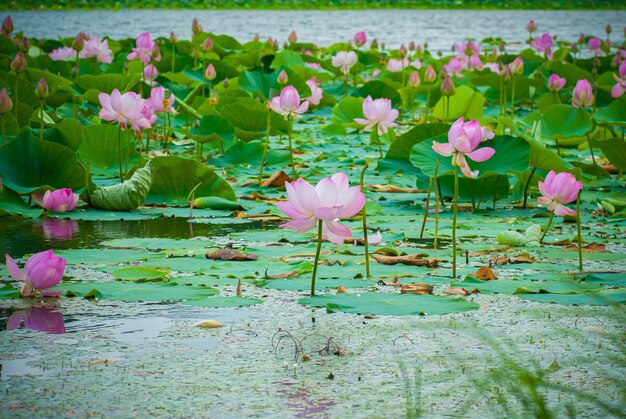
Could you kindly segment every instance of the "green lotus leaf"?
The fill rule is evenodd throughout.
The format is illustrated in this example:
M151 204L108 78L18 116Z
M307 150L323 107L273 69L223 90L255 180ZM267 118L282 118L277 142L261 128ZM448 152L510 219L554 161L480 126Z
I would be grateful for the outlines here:
M96 208L114 211L129 211L137 208L142 205L149 193L153 179L154 171L149 161L144 167L137 170L131 178L120 184L99 188L91 194L91 204Z
M462 116L469 120L482 118L485 101L484 96L480 93L467 86L457 86L454 96L450 96L448 118L450 120L455 120ZM433 116L438 119L443 120L445 119L444 110L444 102L446 98L442 96L433 109Z
M593 122L590 115L584 109L574 108L568 105L557 104L548 107L540 118L542 125L542 135L551 138L565 138L580 137L590 132L593 128Z

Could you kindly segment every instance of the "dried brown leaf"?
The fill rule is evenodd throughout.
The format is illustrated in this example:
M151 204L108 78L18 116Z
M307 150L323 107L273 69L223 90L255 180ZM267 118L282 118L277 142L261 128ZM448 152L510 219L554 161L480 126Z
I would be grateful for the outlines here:
M400 256L388 256L377 254L372 254L371 257L379 263L389 265L402 264L412 266L426 266L431 268L435 268L439 266L439 260L435 258L429 260L422 258L422 256L417 254Z
M611 253L606 249L606 246L607 245L593 242L582 247L582 251L588 253L607 252ZM562 250L569 251L576 251L578 250L578 246L577 244L573 244L571 245L566 247Z
M423 193L427 191L411 188L403 188L392 185L386 184L366 184L364 188L375 190L376 192L391 193Z
M221 322L214 320L204 320L198 322L193 325L194 327L215 328L219 328L224 326Z
M115 361L110 359L93 359L95 360L90 360L88 363L88 365L111 365L115 364Z
M403 284L400 290L401 294L409 293L416 294L432 294L433 286L429 284L421 283L415 283L411 284Z
M284 187L285 182L291 182L292 180L289 175L282 170L278 170L271 175L268 179L264 180L261 184L261 186L266 187Z
M266 268L265 274L265 278L268 279L283 279L290 278L296 276L300 274L300 270L296 270L284 273L279 274L269 275L267 274L268 270Z
M475 273L470 276L472 276L478 279L486 281L491 280L496 280L497 278L496 274L495 274L491 268L484 266L478 269Z
M242 284L241 279L238 279L238 282L236 290L236 296L242 297Z
M347 293L347 289L343 286L339 286L336 288L337 292L338 293Z
M450 295L457 295L466 296L471 294L471 292L464 288L449 288L445 290L444 293Z
M204 256L208 259L230 261L252 261L257 260L258 256L252 253L246 254L240 252L234 249L228 248L220 249L213 252L207 254Z

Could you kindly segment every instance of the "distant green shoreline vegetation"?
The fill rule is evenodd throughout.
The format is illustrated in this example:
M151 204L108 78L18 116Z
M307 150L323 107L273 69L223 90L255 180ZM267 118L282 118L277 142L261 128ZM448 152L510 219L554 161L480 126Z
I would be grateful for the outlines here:
M6 0L0 3L0 10L4 11L15 10L94 10L111 9L115 10L128 9L180 9L241 10L251 9L268 10L347 10L370 9L474 9L497 10L626 10L626 3L622 0L577 0L571 1L555 0L551 1L529 0L418 0L299 0L237 0L233 1L215 0L145 0L141 1L131 0Z

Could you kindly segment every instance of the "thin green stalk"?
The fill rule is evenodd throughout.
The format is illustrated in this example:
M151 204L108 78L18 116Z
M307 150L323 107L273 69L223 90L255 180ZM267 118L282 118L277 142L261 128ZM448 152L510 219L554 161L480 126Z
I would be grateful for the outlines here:
M514 75L512 78L512 86L511 105L511 113L514 114L515 114L515 82L516 80Z
M536 167L534 165L525 185L523 195L523 203L522 208L526 208L527 203L528 191L532 178L534 175L536 171Z
M424 239L423 238L423 234L425 229L425 224L427 220L428 212L429 208L431 191L432 191L433 179L431 176L429 179L429 183L425 208L420 235L420 240Z
M172 53L171 70L172 74L175 70L175 56L176 52L175 45L176 44L172 43Z
M41 118L40 127L40 140L43 141L44 127L44 114L45 100L41 100L41 105L40 120Z
M367 230L367 221L366 206L364 205L362 209L363 232L364 236L365 257L366 273L366 277L370 278L369 250L369 246ZM364 190L364 174L368 167L366 162L360 174L360 180L361 192L365 191Z
M557 104L559 104L561 103L559 95L557 91L553 91L554 102Z
M267 113L267 128L266 137L263 154L262 157L260 170L258 178L258 182L260 186L261 185L263 173L264 166L267 152L269 145L270 132L271 124L271 110L268 106Z
M438 157L436 164L435 171L433 177L433 187L435 195L435 230L434 241L433 246L435 250L437 249L438 235L439 215L440 195L441 197L440 189L438 183L437 174L440 160Z
M502 78L500 78L500 83L499 102L499 112L501 117L503 114L503 98L504 84L502 80Z
M424 122L427 122L428 120L429 111L430 95L430 85L427 92L427 94L426 109L426 113L425 115Z
M480 210L480 208L482 201L483 196L486 185L486 178L483 178L483 183L482 181L481 189L478 200L477 206L477 210Z
M560 156L561 156L560 148L559 143L559 142L558 138L555 138L555 140L557 151L557 155Z
M379 149L380 159L384 158L384 156L382 148L382 142L380 141L380 137L378 133L378 126L376 125L370 133L370 144L375 145L373 144L377 144Z
M201 96L204 97L205 95L205 89L206 79L205 75L206 71L206 64L204 59L203 58L202 71L202 89Z
M315 282L320 253L322 244L322 233L323 221L319 219L318 224L318 228L317 245L312 275L311 290L311 296L315 296Z
M297 179L296 167L295 166L293 150L292 143L292 137L293 121L293 117L290 115L288 118L288 139L291 158L291 163L293 175L293 180Z
M454 182L454 201L453 214L452 237L453 260L452 263L452 277L456 278L456 254L457 250L456 239L456 228L457 222L458 202L458 165L455 165Z
M163 131L164 141L163 151L165 154L169 154L168 143L169 136L168 129L169 131L168 122L168 112L166 111L165 110L164 115Z
M120 182L123 182L124 180L123 170L122 165L123 157L122 146L121 137L122 127L123 126L119 125L118 136L119 160L119 168Z
M589 134L587 132L586 136L588 145L591 155L593 164L596 165L597 165L596 162L592 146L590 140Z
M348 80L347 75L345 75L344 80L344 97L347 97L348 95Z
M576 213L578 244L579 267L579 270L582 271L583 270L583 266L582 243L581 231L580 208L580 200L581 192L580 190L577 197L576 206Z
M446 96L445 103L446 104L445 109L445 119L446 123L449 119L450 103L450 96Z
M544 239L546 236L551 226L554 216L554 211L552 211L547 225L545 230L540 240L540 244L542 244Z
M124 174L125 172L125 174L129 172L128 168L129 162L129 158L131 146L132 138L134 136L131 132L131 130L127 130L126 141L125 165Z

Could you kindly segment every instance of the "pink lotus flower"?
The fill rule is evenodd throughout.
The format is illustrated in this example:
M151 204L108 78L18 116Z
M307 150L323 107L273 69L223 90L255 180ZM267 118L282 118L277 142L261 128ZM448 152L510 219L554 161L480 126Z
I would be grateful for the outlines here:
M39 194L33 194L32 196L35 202L43 208L50 211L63 213L74 209L79 199L79 195L72 192L72 189L67 188L51 191L46 191L43 196Z
M539 180L538 185L542 196L537 199L540 204L548 205L549 210L554 212L557 216L576 215L575 211L565 206L565 204L572 202L576 200L579 192L582 188L582 182L576 180L576 177L570 173L564 172L557 174L552 170L548 174L543 182Z
M101 41L99 38L92 38L84 41L84 46L79 55L80 58L89 58L96 57L98 62L111 63L113 59L112 55L112 51L108 48L108 40Z
M158 120L157 116L155 115L153 110L147 102L147 99L144 103L144 105L142 113L144 117L148 122L151 126Z
M309 79L306 83L309 87L311 91L311 96L307 97L306 100L307 101L312 105L319 105L323 95L323 89L319 88L317 84L314 79Z
M434 69L431 64L429 64L425 71L424 76L424 81L427 83L431 83L435 81L437 77L437 75Z
M57 285L61 282L66 263L65 259L56 256L52 250L37 253L28 259L24 267L24 273L23 275L15 261L8 255L6 255L6 267L8 272L11 277L22 281L20 293L25 297L30 295L35 290L39 290L43 296L57 297L62 291L45 291Z
M144 32L137 37L136 42L136 46L131 53L127 55L127 60L140 60L144 63L149 63L153 59L156 61L161 61L161 56L157 44L152 40L149 32Z
M13 107L13 104L11 99L6 89L6 87L3 87L0 91L0 114L5 114L9 112L10 112Z
M300 177L297 182L285 183L288 201L276 203L277 207L293 220L280 227L302 232L309 231L317 225L319 220L323 220L322 237L336 244L342 244L345 237L351 237L351 230L337 220L343 218L351 218L361 210L365 203L365 197L358 186L350 187L348 179L345 173L338 173L329 178L324 178L314 187Z
M349 72L351 67L357 64L358 58L355 52L353 51L346 52L342 51L332 58L331 62L334 67L338 67L346 76Z
M43 233L46 238L52 238L58 240L71 240L74 233L76 233L80 230L77 221L57 218L46 217L43 221L42 225L43 229Z
M367 39L366 34L364 31L360 31L355 34L353 40L354 44L359 48L365 44Z
M500 74L500 67L498 63L485 63L484 67L497 74Z
M432 149L439 154L446 157L453 156L452 164L461 168L463 175L470 178L478 176L479 170L471 171L465 157L467 157L476 162L482 162L488 160L495 154L495 150L490 147L477 148L483 140L489 134L483 131L478 121L474 120L464 123L464 118L460 117L451 127L448 134L448 144L433 142Z
M68 61L76 58L77 52L73 48L69 47L62 47L55 49L49 54L50 58L54 61Z
M404 58L403 60L391 59L388 61L387 70L391 72L398 72L403 71L404 68L408 67L409 62L408 58Z
M626 61L623 61L619 67L619 73L618 75L614 73L614 77L617 82L613 87L611 91L611 96L614 98L618 98L622 96L626 91Z
M561 77L556 74L552 74L548 79L548 87L550 91L557 92L560 90L564 87L566 83L566 79Z
M150 128L151 124L146 118L144 112L144 107L145 101L136 92L128 92L122 95L118 89L114 89L110 96L104 93L99 93L99 100L102 107L99 114L100 118L107 121L115 121L119 122L122 128L126 129L129 123L133 130L138 131L142 128Z
M4 20L0 29L0 35L10 36L14 29L14 25L12 19L9 14Z
M143 74L144 76L144 81L149 85L155 85L158 84L154 81L158 75L158 71L156 67L151 64L149 64L145 66Z
M7 320L6 330L14 330L19 328L22 323L24 324L24 328L31 330L39 331L52 334L62 334L66 332L66 328L64 322L63 315L46 307L38 307L34 306L27 309L14 312Z
M588 42L588 47L590 51L594 53L594 55L605 55L605 52L601 50L602 45L602 41L597 37L592 37Z
M549 60L553 59L552 58L552 48L554 45L554 41L549 33L545 33L539 38L534 39L531 43L531 45L536 51L544 53L545 57Z
M305 62L305 65L311 68L316 69L321 69L321 64L317 63L315 63Z
M524 62L522 57L517 57L516 59L512 61L509 65L512 73L514 74L512 75L521 75L523 74L524 66Z
M294 117L298 117L308 109L309 102L305 100L301 103L299 94L293 86L289 85L282 90L280 96L272 98L270 102L270 108L275 112L284 116L286 120L289 116Z
M587 79L581 79L583 80L578 80L573 92L572 101L572 105L576 108L580 107L584 108L593 104L594 102L594 98L593 91L591 85Z
M153 112L159 114L165 112L176 114L176 110L172 107L175 101L175 97L173 93L171 93L168 99L165 99L165 89L162 87L156 87L151 89L151 96L146 101L146 103Z
M363 113L366 119L361 118L357 118L353 120L361 125L365 125L362 130L367 132L372 130L375 126L377 129L377 133L380 135L387 133L388 128L397 126L397 123L394 122L399 115L398 110L392 109L391 102L389 99L380 98L373 101L370 95L364 101L362 107Z
M420 84L421 82L419 75L417 71L413 71L413 72L410 76L408 82L409 87L413 88L417 88Z
M442 67L442 71L449 75L453 75L460 79L464 77L463 71L467 68L466 62L461 59L453 56L447 64Z
M209 63L205 71L205 73L204 75L206 79L211 81L215 79L217 75L216 72L216 71L212 63Z

